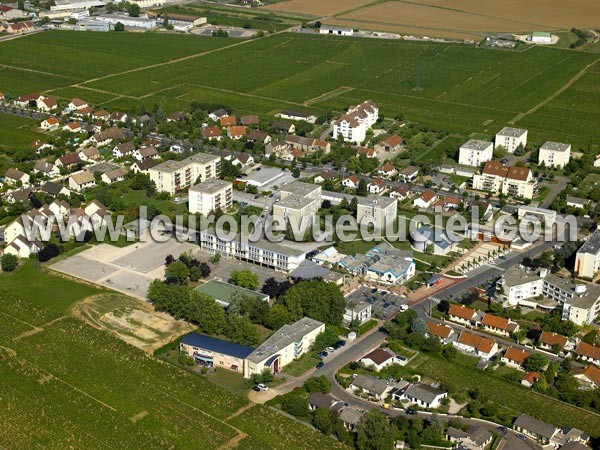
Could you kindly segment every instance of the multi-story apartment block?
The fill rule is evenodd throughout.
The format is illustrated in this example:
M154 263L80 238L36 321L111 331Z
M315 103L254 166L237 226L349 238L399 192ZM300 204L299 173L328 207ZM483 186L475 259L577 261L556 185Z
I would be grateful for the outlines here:
M498 162L489 161L485 165L480 174L473 174L473 188L477 190L487 191L496 194L502 193L508 196L530 199L533 197L535 186L534 178L530 169L521 167L511 166L506 166Z
M478 167L482 164L488 161L491 161L493 157L493 143L491 142L471 139L461 146L459 152L459 164Z
M156 185L158 191L162 192L166 192L173 196L177 192L188 188L194 184L212 178L218 178L220 174L221 161L219 156L202 153L198 153L179 161L166 161L153 167L148 171L150 178Z
M542 162L545 166L550 167L564 168L570 159L571 149L571 145L567 144L548 141L540 147L539 152L538 162L541 166Z
M322 201L322 186L296 181L280 188L280 200L273 205L273 216L282 219L286 224L293 222L296 229L306 229L310 226L315 215L319 209Z
M557 308L562 308L562 319L571 321L578 325L582 325L593 322L600 312L600 286L589 283L574 283L568 279L557 276L551 273L546 269L541 269L534 271L518 267L514 267L507 270L498 282L499 297L509 306L523 306L547 312Z
M383 197L375 195L370 195L366 197L358 197L357 210L357 222L360 224L363 220L370 220L374 224L374 228L379 230L384 229L386 225L391 224L397 216L397 198L387 197Z
M378 115L379 109L370 99L358 105L349 109L347 113L343 115L333 122L333 138L338 139L339 135L343 137L344 141L358 143L363 142L366 138L367 131L371 126L375 124L378 119Z
M589 236L587 240L579 249L576 254L575 267L575 272L577 276L585 278L593 278L600 269L600 230L596 230Z
M222 180L213 178L193 186L188 190L189 202L189 212L201 214L206 216L212 212L219 210L226 211L230 210L232 206L232 200L233 194L232 183Z
M524 129L515 128L509 127L505 127L496 134L495 139L495 148L501 146L505 148L509 153L513 153L520 146L525 147L527 143L528 131Z

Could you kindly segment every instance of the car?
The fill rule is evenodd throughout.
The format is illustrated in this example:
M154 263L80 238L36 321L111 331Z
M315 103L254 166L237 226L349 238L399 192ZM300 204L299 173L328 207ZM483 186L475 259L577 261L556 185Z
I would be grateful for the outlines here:
M521 440L527 440L527 437L523 434L517 434L517 438Z
M411 415L416 415L417 413L417 411L416 410L412 408L408 408L407 410L406 408L406 414Z
M333 353L335 350L335 348L331 346L330 346L326 348L326 351L329 353Z
M506 433L507 429L508 428L504 426L501 426L497 427L497 432L502 434Z
M256 195L255 194L254 199L256 199L260 198L260 195Z
M319 369L323 367L324 365L324 364L322 361L320 362L316 365L316 369Z
M260 392L261 390L256 384L252 389L257 392Z
M408 310L408 305L404 304L402 305L400 305L399 310L403 312Z
M258 387L260 391L268 391L269 387L261 383L257 384L256 387Z
M321 358L322 356L323 358L328 356L328 352L326 351L322 351L320 354Z
M340 346L342 346L342 347L346 345L346 341L345 340L341 340L336 343Z
M377 288L373 288L372 290L371 288L371 293L376 293L377 292Z
M389 307L391 304L390 302L385 302L383 305L383 307L384 309Z

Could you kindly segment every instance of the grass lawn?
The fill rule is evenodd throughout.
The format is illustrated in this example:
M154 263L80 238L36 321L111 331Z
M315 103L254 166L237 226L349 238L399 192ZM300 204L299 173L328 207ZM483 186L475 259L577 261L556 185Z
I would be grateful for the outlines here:
M2 136L0 143L0 147L8 150L21 149L25 149L33 141L37 139L46 139L43 134L37 128L38 122L35 120L10 114L0 113L0 136Z
M312 352L308 352L296 360L287 365L283 369L283 373L288 374L292 376L299 376L303 374L310 369L315 367L320 360Z
M356 241L344 242L338 242L334 245L340 253L348 255L353 256L358 253L363 254L367 252L377 245L379 243L375 241L371 242L367 242L362 240L354 240Z
M246 393L249 389L249 382L242 374L234 372L230 370L216 368L214 372L208 373L205 377L210 381L225 388L230 391L236 393Z
M22 266L12 273L4 273L0 275L0 290L27 300L32 303L62 314L66 313L74 303L83 299L103 292L107 292L88 285L48 273L47 269L42 267L36 268L34 260L26 260Z

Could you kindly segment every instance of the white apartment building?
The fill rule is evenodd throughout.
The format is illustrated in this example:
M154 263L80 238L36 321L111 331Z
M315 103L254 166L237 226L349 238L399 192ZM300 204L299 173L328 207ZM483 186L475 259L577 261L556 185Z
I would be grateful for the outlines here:
M578 277L588 278L592 279L600 269L600 230L597 230L589 236L587 240L579 249L576 254L575 267L575 272Z
M544 225L548 227L552 227L556 222L557 212L553 210L535 207L524 205L518 207L518 219L521 220L525 217L530 216L536 217L539 220L544 223Z
M473 189L491 192L495 194L501 193L508 196L529 199L533 197L535 186L534 178L530 169L521 167L511 166L506 166L498 162L489 161L485 165L480 174L474 174L472 182Z
M306 317L305 317L292 324L285 325L273 334L262 344L244 359L244 376L249 379L255 374L260 374L266 369L275 374L279 373L284 366L299 358L304 354L309 351L317 336L325 330L325 326L322 322Z
M539 150L538 164L543 164L547 167L551 167L564 168L570 159L571 151L571 145L567 144L548 141L541 146Z
M397 198L383 197L375 195L370 195L366 197L358 197L357 210L357 223L360 225L364 219L368 223L373 223L375 229L384 229L386 225L393 223L397 216Z
M471 139L461 146L459 152L459 164L477 167L488 161L491 161L493 157L493 143L491 142Z
M292 224L293 229L306 230L312 225L312 221L320 206L320 202L315 199L313 199L306 197L300 197L296 195L289 195L273 205L273 215L275 218L279 218L286 224ZM283 226L283 223L279 224Z
M505 148L509 153L513 153L520 146L525 147L527 143L528 131L524 129L515 128L511 127L505 127L496 134L495 139L494 148L501 146Z
M518 267L514 267L507 270L498 282L500 296L507 306L523 306L547 312L557 308L562 308L562 320L569 320L578 325L593 323L595 319L600 313L600 286L590 283L574 283L570 280L550 273L548 269L541 269L534 271Z
M365 140L367 131L371 126L375 124L378 119L379 108L370 100L366 101L354 107L350 108L346 114L345 114L333 122L333 138L337 140L340 135L348 142L360 143Z
M188 190L189 204L189 212L193 214L197 213L206 216L219 209L225 212L230 210L232 206L233 191L232 184L233 183L218 179L210 179L193 186Z
M219 156L202 153L198 153L180 161L169 160L157 165L149 169L148 173L151 179L156 185L158 192L166 192L173 196L177 192L188 188L194 184L212 178L218 178L220 174L221 161Z

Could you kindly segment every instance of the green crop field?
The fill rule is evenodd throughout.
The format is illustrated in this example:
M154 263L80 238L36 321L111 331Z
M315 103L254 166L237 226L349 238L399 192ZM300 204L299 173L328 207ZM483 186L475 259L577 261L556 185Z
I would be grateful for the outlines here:
M0 44L0 58L5 66L0 71L0 88L14 95L37 89L66 99L73 95L113 108L122 109L159 104L167 111L183 109L193 101L228 103L236 112L270 115L283 108L308 108L315 112L341 111L348 106L369 98L377 102L385 116L400 114L427 127L462 134L479 133L492 134L507 124L529 128L532 143L549 139L566 141L585 148L593 141L600 141L600 130L595 125L600 117L597 106L600 101L600 67L595 54L550 48L532 47L522 51L501 51L454 44L401 42L370 39L342 38L284 33L248 41L159 34L48 32ZM27 70L36 72L35 76L24 76Z
M67 280L49 280L46 274L29 266L24 272L18 271L15 278L2 277L0 287L0 421L3 425L0 435L0 447L14 449L130 449L188 448L216 449L245 437L250 445L261 443L266 449L261 420L268 416L269 426L279 429L277 438L291 449L309 448L307 442L320 442L323 448L336 448L337 443L315 431L260 406L254 406L252 418L235 420L236 412L242 417L249 400L201 377L149 356L112 336L60 311L53 311L42 306L41 292L34 285L33 302L25 299L26 282L39 276L47 286L44 297L48 303L53 303L53 297L66 296L71 301L80 300L97 291ZM22 290L11 287L15 282L23 282Z
M21 117L9 114L0 113L0 148L8 150L26 148L33 140L42 138L43 135L38 128L39 122L29 118Z

